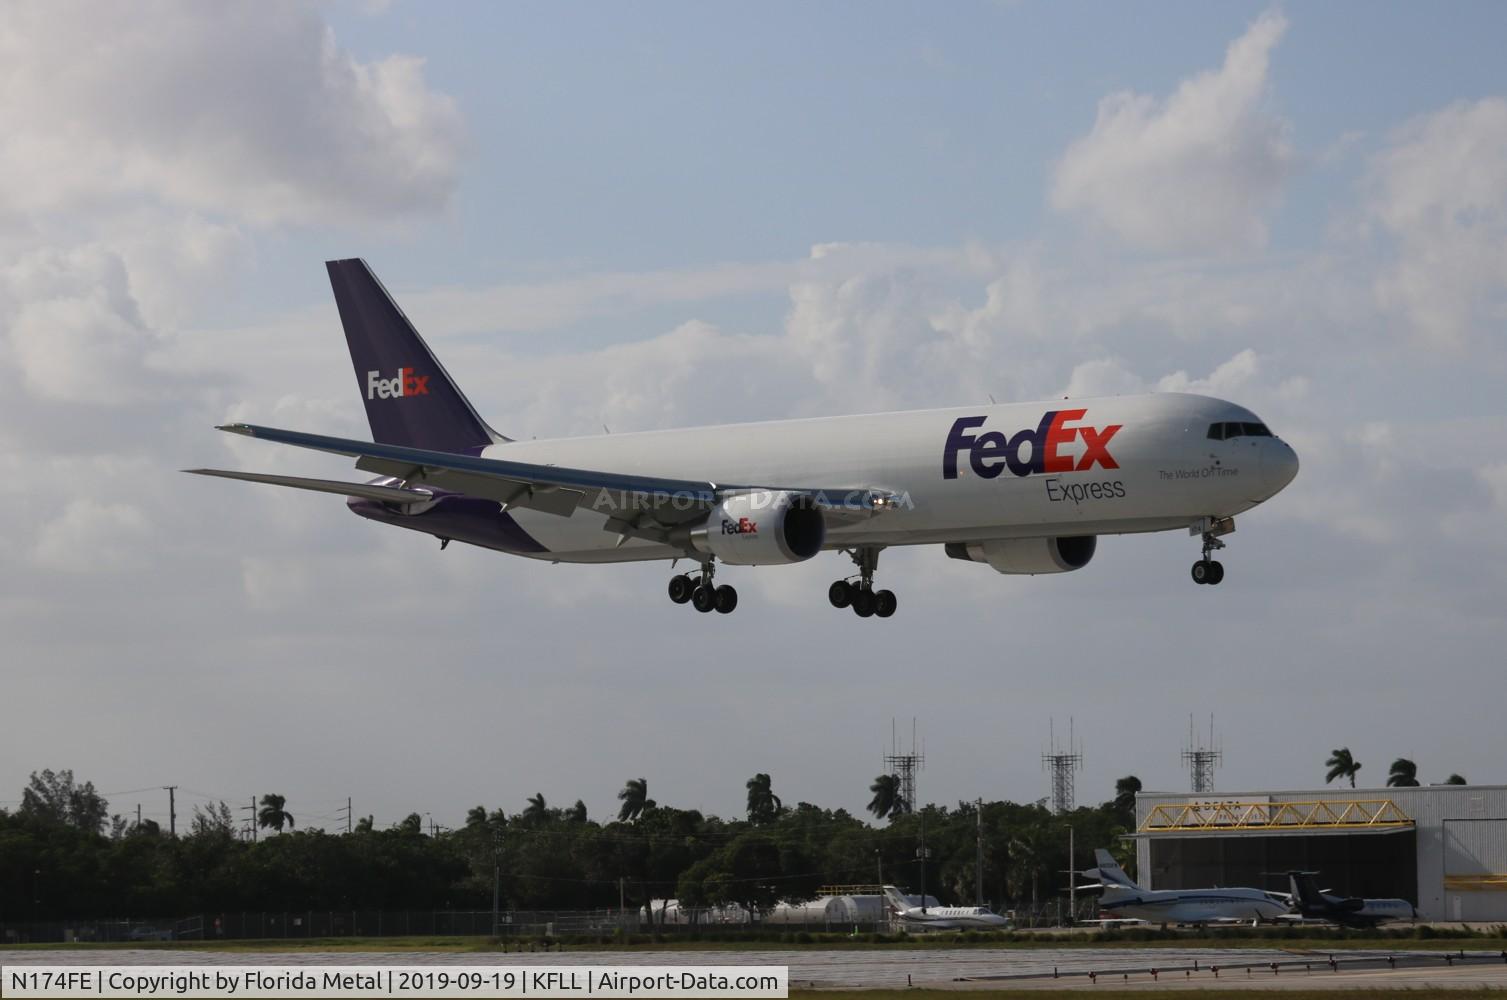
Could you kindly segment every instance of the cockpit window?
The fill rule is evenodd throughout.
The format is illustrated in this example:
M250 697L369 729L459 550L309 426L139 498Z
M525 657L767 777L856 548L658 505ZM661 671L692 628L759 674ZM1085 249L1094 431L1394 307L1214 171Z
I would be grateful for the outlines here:
M1232 422L1211 423L1207 435L1210 440L1227 440L1242 436L1259 437L1269 437L1273 436L1267 426L1261 423L1249 422Z

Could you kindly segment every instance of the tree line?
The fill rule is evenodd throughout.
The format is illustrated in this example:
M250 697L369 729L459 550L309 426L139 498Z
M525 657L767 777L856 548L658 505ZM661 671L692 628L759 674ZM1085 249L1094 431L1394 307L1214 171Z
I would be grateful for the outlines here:
M77 783L71 771L33 773L16 811L0 810L0 923L77 918L164 917L203 912L382 909L489 910L496 874L505 908L526 910L642 908L648 900L676 897L688 906L736 905L755 910L783 900L810 899L822 885L893 883L912 890L923 884L946 904L974 900L976 838L983 838L983 896L996 907L1032 910L1062 894L1071 864L1087 868L1090 849L1107 846L1131 869L1132 853L1117 839L1134 825L1138 778L1122 777L1111 800L1055 816L1042 801L1023 804L1006 801L918 806L905 800L897 775L879 775L870 786L869 818L804 802L789 807L776 793L767 772L748 778L745 816L727 819L656 802L645 778L629 779L619 793L617 815L593 820L582 800L560 809L536 792L517 812L477 805L457 830L427 830L417 812L384 829L365 816L347 834L300 826L283 795L265 794L256 809L256 825L279 834L247 841L226 802L194 807L182 836L171 836L150 819L138 823L115 814L90 782ZM1353 786L1360 764L1345 747L1326 760L1328 782L1347 777ZM1412 760L1394 761L1389 786L1419 785ZM1068 827L1074 831L1079 857L1068 859ZM1445 783L1465 784L1457 774Z
M1115 847L1134 820L1135 778L1120 779L1116 799L1055 816L1041 801L1023 804L1006 801L917 806L902 799L887 775L875 780L869 818L805 802L787 806L763 772L748 779L746 815L729 819L655 802L643 777L625 783L615 817L592 819L581 801L560 809L536 793L517 812L477 805L459 829L426 831L417 812L384 829L365 816L348 834L301 826L283 796L264 795L257 811L258 826L281 833L252 841L242 837L228 804L197 805L180 836L172 837L151 819L138 823L112 813L92 783L77 783L70 771L33 773L18 810L0 810L0 924L39 920L171 917L194 913L324 910L491 909L494 874L499 874L504 908L527 910L642 908L648 900L677 897L686 905L738 905L755 911L781 900L809 899L824 885L893 883L912 890L922 883L945 903L974 900L977 838L982 835L984 897L998 908L1044 906L1067 886L1069 825L1074 828L1080 869L1095 846Z

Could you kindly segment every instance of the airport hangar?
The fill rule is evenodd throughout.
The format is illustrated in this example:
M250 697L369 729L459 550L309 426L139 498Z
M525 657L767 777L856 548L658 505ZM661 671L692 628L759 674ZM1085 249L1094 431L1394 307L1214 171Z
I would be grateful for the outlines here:
M1145 888L1162 889L1246 886L1287 892L1286 870L1318 870L1320 886L1346 896L1405 898L1414 903L1421 921L1507 922L1507 786L1431 785L1368 790L1343 789L1261 792L1174 793L1142 792L1136 798L1136 872Z

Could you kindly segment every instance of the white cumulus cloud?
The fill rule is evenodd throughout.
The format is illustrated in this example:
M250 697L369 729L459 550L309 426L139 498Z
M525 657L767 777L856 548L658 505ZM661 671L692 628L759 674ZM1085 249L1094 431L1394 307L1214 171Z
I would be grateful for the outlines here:
M364 219L443 207L454 186L463 140L462 118L452 99L427 87L420 58L398 55L365 64L340 49L314 8L288 4L215 5L163 2L125 6L62 2L12 3L0 8L0 154L0 215L92 208L123 196L146 196L158 202L263 223Z
M1263 245L1267 237L1265 215L1278 198L1294 159L1286 122L1265 110L1270 53L1288 26L1282 15L1267 13L1256 20L1244 35L1229 45L1222 68L1185 79L1167 99L1125 91L1101 99L1093 129L1070 146L1055 169L1050 196L1054 209L1079 215L1110 230L1129 245L1157 250L1214 250Z
M1395 240L1395 261L1377 280L1376 291L1381 306L1400 309L1421 339L1445 346L1460 346L1484 326L1496 326L1507 312L1507 98L1495 97L1454 104L1412 121L1397 131L1390 146L1375 158L1370 175L1372 215Z

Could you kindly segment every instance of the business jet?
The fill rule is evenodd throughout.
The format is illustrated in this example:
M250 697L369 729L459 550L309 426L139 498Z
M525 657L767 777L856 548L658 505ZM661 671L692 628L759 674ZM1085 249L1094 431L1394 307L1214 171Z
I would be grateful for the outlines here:
M1347 927L1370 928L1382 923L1399 920L1416 921L1416 910L1412 903L1404 899L1342 897L1318 888L1314 880L1315 872L1292 871L1288 873L1292 891L1293 911L1304 920L1323 920Z
M242 423L217 428L266 441L354 458L356 468L378 477L362 483L214 469L184 471L347 497L347 507L364 518L454 541L552 562L691 561L700 571L671 577L668 597L702 612L733 612L738 592L713 580L717 567L797 564L829 551L846 554L855 569L828 588L829 603L865 618L893 616L898 598L874 584L880 552L891 546L940 544L948 557L983 564L1005 575L1078 571L1093 559L1099 535L1182 530L1202 539L1201 557L1191 568L1195 584L1217 585L1225 569L1212 555L1235 528L1234 518L1273 497L1298 474L1298 456L1248 409L1215 398L1171 393L871 414L527 441L505 438L482 419L363 259L329 261L327 268L373 438L370 442Z
M1095 850L1096 867L1081 874L1097 881L1094 887L1104 889L1098 908L1112 919L1137 919L1160 924L1197 924L1275 921L1291 913L1290 899L1284 894L1249 888L1186 889L1153 891L1144 889L1131 880L1107 850Z
M894 885L883 886L883 893L892 913L892 917L903 925L914 928L936 930L987 929L1003 929L1009 926L1009 919L981 906L932 906L915 904Z

